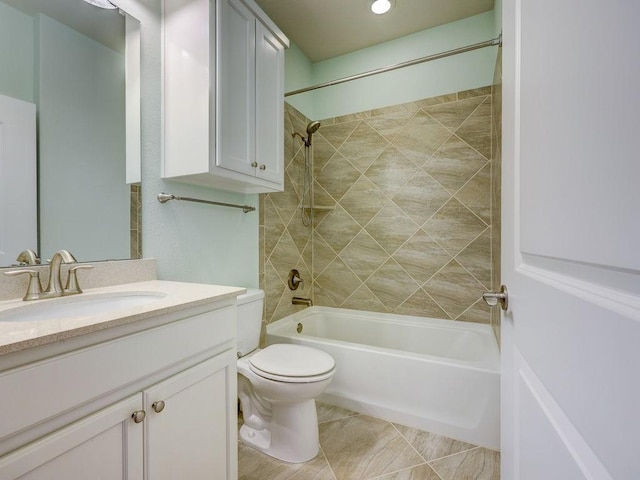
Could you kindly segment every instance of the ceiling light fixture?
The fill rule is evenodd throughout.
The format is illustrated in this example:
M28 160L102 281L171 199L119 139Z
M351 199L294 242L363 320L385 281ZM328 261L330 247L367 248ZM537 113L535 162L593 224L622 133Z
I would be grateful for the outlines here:
M373 0L371 3L371 7L370 7L372 12L379 15L383 14L389 11L391 7L391 1L389 0Z
M107 0L83 0L87 3L103 9L117 9L118 7L109 1Z

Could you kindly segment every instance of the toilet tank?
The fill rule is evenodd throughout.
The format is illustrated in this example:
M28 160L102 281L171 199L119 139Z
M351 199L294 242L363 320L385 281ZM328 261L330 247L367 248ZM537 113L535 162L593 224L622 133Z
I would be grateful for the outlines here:
M239 356L243 356L258 348L260 339L262 320L264 297L264 291L257 289L247 289L247 293L241 295L237 297L237 347Z

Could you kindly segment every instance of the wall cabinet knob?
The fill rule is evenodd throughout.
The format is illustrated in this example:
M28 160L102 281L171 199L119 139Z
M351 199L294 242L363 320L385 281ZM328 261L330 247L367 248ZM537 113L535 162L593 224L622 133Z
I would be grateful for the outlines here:
M146 415L145 411L143 410L139 410L135 412L134 412L131 417L135 423L140 423L145 419Z
M258 167L258 163L254 161L254 162L251 163L251 167L255 168Z
M163 411L165 407L165 402L163 401L157 401L152 404L152 408L155 413L159 413Z
M265 164L261 164L259 168L261 170L266 170L266 166Z

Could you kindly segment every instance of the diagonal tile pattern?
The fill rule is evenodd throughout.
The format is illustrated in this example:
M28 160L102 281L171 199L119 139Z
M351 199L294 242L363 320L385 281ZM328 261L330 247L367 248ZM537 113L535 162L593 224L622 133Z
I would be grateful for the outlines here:
M499 464L500 454L496 452L428 432L396 424L329 405L317 403L321 447L319 453L312 461L301 464L292 464L279 461L243 445L239 444L239 480L446 480L500 480Z
M266 321L270 322L300 308L289 305L292 293L285 284L290 268L296 268L306 275L303 291L297 290L295 295L313 297L314 304L485 323L489 323L490 311L479 302L482 291L495 288L499 238L499 176L499 168L489 159L499 154L495 129L500 101L491 95L497 88L482 88L324 120L313 141L313 228L301 225L300 214L305 155L302 142L290 134L292 129L304 134L309 119L285 103L285 122L288 127L285 137L285 192L261 195L260 250L262 254L259 284L267 291Z

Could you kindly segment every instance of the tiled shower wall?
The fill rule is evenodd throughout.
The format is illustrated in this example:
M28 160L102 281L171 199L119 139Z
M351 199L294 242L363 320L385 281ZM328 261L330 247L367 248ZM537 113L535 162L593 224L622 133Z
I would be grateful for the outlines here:
M263 265L259 282L266 291L266 321L270 322L301 308L290 305L292 295L313 297L315 305L321 305L488 323L491 311L481 300L482 292L492 287L492 242L491 145L492 107L491 86L332 119L323 119L321 129L313 136L314 210L314 230L301 224L299 208L301 199L304 152L303 143L290 137L293 130L304 133L308 119L287 104L285 116L285 192L261 196L261 241ZM290 268L298 268L305 283L302 289L292 293L285 285Z

